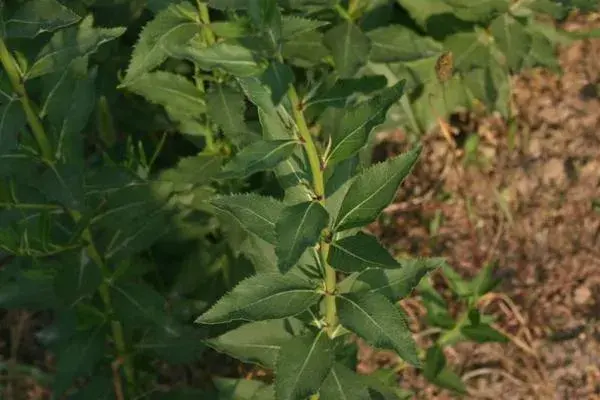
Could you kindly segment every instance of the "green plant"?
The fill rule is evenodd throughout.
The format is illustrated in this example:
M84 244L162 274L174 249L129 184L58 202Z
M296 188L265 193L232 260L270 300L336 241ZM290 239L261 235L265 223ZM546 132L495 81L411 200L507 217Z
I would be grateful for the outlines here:
M395 196L396 190L416 162L421 149L413 136L410 151L369 168L372 132L403 121L417 133L427 127L421 92L433 93L428 84L444 90L445 114L455 105L454 94L470 90L495 109L501 107L509 64L464 66L459 59L475 56L459 48L481 33L481 26L498 19L526 26L549 66L549 44L567 37L537 23L529 11L567 10L566 6L548 2L489 1L476 9L476 18L459 0L434 1L426 16L411 1L351 1L273 0L148 1L100 0L17 0L0 3L0 64L0 306L7 309L26 309L53 320L37 333L37 339L57 357L53 378L34 372L59 399L167 397L158 392L156 358L172 364L189 364L200 359L207 345L248 362L275 368L275 384L223 378L213 380L222 398L302 398L310 395L338 399L341 391L353 398L395 398L401 394L377 380L354 374L354 346L346 341L352 331L376 346L396 350L410 365L422 364L401 310L393 303L410 293L423 276L443 263L440 259L394 259L373 236L362 231ZM432 74L435 61L447 48L454 52L458 71L487 79L466 81L466 86L442 86L418 74L417 68ZM209 396L210 389L172 389L172 396ZM422 23L440 17L452 32L438 33ZM28 371L13 361L6 366L11 377Z

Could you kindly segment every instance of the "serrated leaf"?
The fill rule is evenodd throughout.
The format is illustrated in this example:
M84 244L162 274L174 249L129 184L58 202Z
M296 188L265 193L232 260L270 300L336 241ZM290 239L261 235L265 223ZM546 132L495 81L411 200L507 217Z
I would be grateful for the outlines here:
M367 33L367 35L371 41L371 49L369 57L371 61L379 63L400 62L408 62L436 56L440 54L443 50L443 46L439 43L429 37L420 35L408 28L404 26L396 24L377 28Z
M378 241L374 236L360 232L355 235L346 237L340 240L334 241L331 245L328 259L328 263L335 269L345 272L360 272L370 268L397 268L402 267Z
M214 339L210 339L206 343L217 351L225 353L244 362L255 363L267 368L274 368L282 344L293 337L291 333L285 328L286 320L272 320L270 321L263 321L246 324Z
M139 40L134 47L129 65L126 73L124 85L126 85L146 72L150 71L157 67L167 59L168 54L166 49L173 44L177 44L184 43L191 39L200 30L199 23L192 17L198 13L188 2L181 2L178 4L172 4L167 8L159 12L154 19L149 22L141 31Z
M256 275L241 282L231 291L225 295L212 307L195 321L199 323L208 324L224 323L236 320L257 321L293 316L302 312L317 301L321 295L316 292L315 286L311 283L298 276L290 275L285 276L274 273L265 273Z
M97 265L89 259L85 251L82 250L78 253L71 254L61 266L54 280L54 286L57 297L61 298L69 307L79 301L85 296L92 294L99 287L103 280L102 273L98 265Z
M72 337L60 348L56 352L56 364L57 370L52 387L55 396L59 397L63 395L77 377L85 375L91 372L95 364L103 357L105 348L105 329L102 326L91 331L81 332Z
M261 81L271 90L271 99L274 105L278 105L286 94L291 84L293 83L294 77L293 73L290 67L285 64L274 61L275 62L270 62L268 68L266 69L261 77Z
M387 81L385 77L380 75L368 75L359 78L343 79L337 80L333 86L323 93L317 95L306 102L305 107L311 107L318 106L323 108L328 107L333 107L340 108L345 106L349 100L360 94L368 94L382 89L386 87Z
M275 385L278 400L303 400L309 396L316 393L327 376L334 362L334 353L331 340L324 331L319 331L316 335L312 333L291 339L282 345L275 372L276 376Z
M367 387L356 373L352 371L342 364L336 363L331 369L327 377L324 381L319 392L319 399L324 400L336 400L340 399L351 400L367 400L371 399Z
M342 78L349 78L355 75L359 68L366 64L371 46L369 38L355 25L351 22L344 22L327 31L322 42L330 49L335 63L336 69Z
M271 169L275 167L283 161L290 157L299 144L296 140L270 140L268 141L259 141L251 144L242 149L235 157L224 166L222 173L223 177L228 177L245 178L257 172Z
M234 90L229 87L219 83L211 87L211 91L207 93L206 100L208 108L208 112L213 121L219 125L227 137L233 140L241 140L240 136L248 130L244 120L245 107L243 94Z
M292 39L296 37L305 33L315 31L319 28L330 24L326 21L324 21L305 18L299 16L291 15L285 15L282 19L282 31L281 36L284 41Z
M168 47L169 55L178 58L186 59L195 63L201 68L209 71L214 69L219 68L237 77L246 77L260 74L264 69L264 65L260 64L257 55L247 48L238 44L225 42L220 42L208 47L203 47L193 40L186 44L173 44Z
M32 79L43 75L61 70L67 66L76 58L88 55L97 51L100 46L119 37L125 32L126 28L122 27L112 28L93 28L93 17L90 15L83 20L79 25L67 28L54 33L48 44L44 46L25 75L25 79Z
M51 32L68 26L80 20L80 17L62 4L55 0L33 0L25 3L5 22L6 36L12 38L26 38L31 39L45 32Z
M275 230L277 239L276 252L279 261L278 264L281 271L285 273L295 265L306 249L316 244L320 237L322 231L327 225L329 220L329 216L327 212L319 202L312 201L297 204L284 209L278 221L277 221Z
M332 143L331 150L326 161L329 163L339 162L355 154L367 144L369 135L373 129L385 121L387 112L391 106L401 98L404 93L404 86L407 81L403 80L393 86L385 89L379 94L369 100L347 110L344 110L344 114L337 128L332 135Z
M152 103L161 105L176 110L178 115L185 115L191 117L197 117L206 111L206 104L202 93L191 81L180 75L163 71L155 71L157 72L147 73L142 75L130 83L127 87L130 91L142 96Z
M284 58L292 63L301 67L312 67L317 64L318 64L330 53L323 43L324 36L321 32L315 31L312 31L297 35L282 44L282 54Z
M426 274L438 268L445 261L440 258L427 258L423 259L415 258L417 259L399 260L401 268L388 270L376 269L372 269L366 270L354 276L350 276L339 284L350 292L374 292L382 294L392 301L397 301L397 300L408 296Z
M26 119L22 106L20 102L16 100L12 100L5 105L0 106L0 155L8 154L17 147L18 141L18 133L25 127Z
M512 72L516 72L520 70L524 61L527 57L530 50L531 38L526 29L520 21L508 15L504 14L494 20L489 27L490 32L494 37L496 46L503 52L507 63Z
M275 244L276 240L275 230L276 224L284 208L284 204L273 198L250 193L251 194L243 194L213 197L211 204L218 210L229 216L235 220L247 231L256 235L271 244Z
M422 146L418 145L408 152L368 168L355 178L342 202L338 216L334 224L334 230L339 231L356 227L364 226L374 221L380 213L393 199L398 187L410 171L418 159Z
M157 181L173 184L168 190L180 191L192 189L193 186L209 183L211 179L219 173L223 159L222 156L210 154L199 154L199 155L187 157L181 157L175 167L161 171L160 175L158 176Z
M469 0L443 0L452 8L452 12L460 19L471 22L478 22L484 24L496 16L502 13L506 13L511 5L509 0L482 0L475 3Z
M370 293L368 294L345 294L336 297L336 301L340 323L346 328L360 336L372 345L378 348L388 349L396 351L401 358L411 364L418 367L420 363L415 344L403 313L380 293Z
M247 18L240 18L235 21L219 21L211 22L208 26L214 33L216 35L228 39L234 39L246 37L252 35L252 26Z

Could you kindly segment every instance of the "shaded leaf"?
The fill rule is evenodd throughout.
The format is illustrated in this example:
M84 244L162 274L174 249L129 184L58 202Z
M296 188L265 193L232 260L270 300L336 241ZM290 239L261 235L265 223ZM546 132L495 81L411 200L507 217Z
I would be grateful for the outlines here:
M426 274L438 268L445 260L437 258L427 258L423 259L417 258L415 259L399 260L400 268L394 269L369 269L355 275L350 276L344 281L340 285L350 292L375 292L380 293L387 297L389 300L394 301L408 296Z
M408 152L373 166L365 170L355 178L342 202L338 216L334 224L334 229L338 231L366 225L374 221L382 210L392 201L399 186L415 164L421 152L421 146L419 145Z
M20 132L25 126L26 119L20 102L16 100L12 100L6 104L0 106L0 155L8 154L17 147L18 141L18 136Z
M144 283L129 283L111 282L111 295L114 310L119 319L128 325L137 326L160 326L166 321L166 315L164 311L165 299L152 287Z
M336 400L340 399L351 400L368 400L372 398L369 395L367 387L357 374L340 363L336 363L331 369L327 377L320 388L319 395L319 399L324 400Z
M265 273L256 275L244 280L222 298L205 313L196 320L197 323L210 324L224 323L236 320L257 321L293 316L302 312L317 301L321 295L316 292L315 286L311 283L298 276L290 275L285 276L274 273Z
M245 178L257 172L271 169L275 167L280 163L288 158L299 144L296 140L270 140L268 141L259 141L251 144L242 149L234 158L225 165L222 172L222 176L228 178L234 177L239 178Z
M359 93L367 94L382 89L386 87L387 81L385 77L380 75L368 75L359 78L343 79L337 80L333 86L323 93L317 95L306 102L306 107L312 107L316 106L323 107L344 107L350 99L354 97Z
M439 43L429 37L420 35L411 29L401 25L396 24L377 28L367 33L367 35L371 41L371 49L369 59L374 62L380 63L399 62L408 62L436 56L440 54L443 50L443 46Z
M347 237L332 243L328 259L328 263L335 269L346 272L360 272L370 268L398 268L401 266L391 255L378 241L374 236L360 232L355 235Z
M78 210L82 210L84 206L84 192L82 171L75 166L68 164L51 165L42 175L38 186L41 192L45 194L50 201L55 201L67 208Z
M297 204L284 209L276 225L275 231L277 239L276 252L279 261L278 264L281 271L286 272L293 267L300 258L306 249L316 244L320 237L322 231L327 225L329 220L329 216L327 212L319 202L312 201Z
M419 366L420 364L415 344L403 313L393 304L382 295L378 293L371 293L367 294L346 294L335 297L340 321L343 326L360 336L372 345L378 348L388 349L396 351L403 360L415 366Z
M142 351L149 351L155 354L162 359L168 362L177 364L188 363L198 360L201 356L205 346L202 341L203 336L197 328L181 324L171 320L166 323L156 326L145 332L144 336L135 346L136 349Z
M55 0L34 0L25 2L5 23L6 36L13 38L26 38L31 39L44 32L52 32L70 25L80 20L78 15L62 4Z
M62 70L64 68L76 58L88 55L96 52L101 45L117 38L125 32L126 28L121 27L115 28L93 28L93 17L90 15L84 19L78 26L70 27L59 31L54 34L47 45L44 46L27 72L24 79L32 79L50 73Z
M102 282L102 273L99 266L90 260L84 250L69 256L60 267L59 271L55 277L54 284L56 295L70 306L79 301L83 296L92 295Z
M506 336L495 329L491 326L487 324L482 323L477 325L469 325L461 327L460 331L465 337L478 343L493 342L497 342L504 343L510 341Z
M282 48L282 54L285 59L290 61L293 64L303 67L311 67L321 62L330 53L323 43L324 35L317 31L310 31L293 37L292 39L283 43Z
M283 97L287 92L294 79L293 73L290 67L285 64L277 62L270 62L268 67L263 74L261 78L262 82L271 90L271 98L274 105L278 105Z
M327 158L327 163L332 163L341 161L355 154L367 144L369 135L373 129L385 121L387 112L391 106L399 100L404 93L405 79L391 87L385 89L369 100L344 111L344 114L338 126L335 130L332 136L332 146Z
M491 33L494 37L496 46L503 52L509 67L513 72L519 71L530 50L531 37L522 23L508 15L504 14L493 21L489 28Z
M149 22L142 30L138 41L134 47L131 58L125 77L125 84L127 84L140 76L144 73L152 70L158 66L167 59L168 54L166 50L169 46L186 42L199 32L199 23L194 19L198 12L187 2L181 2L178 4L171 4L165 9L159 12L154 19Z
M276 199L251 193L245 194L222 196L218 196L211 199L211 204L218 210L224 213L235 220L246 230L254 234L272 244L276 243L275 227L280 215L284 208L284 204Z
M316 335L312 333L291 339L282 346L275 370L276 377L275 384L277 399L282 400L302 400L318 391L329 372L334 362L334 353L331 340L324 331L319 331Z
M331 51L335 64L337 70L342 78L349 78L355 75L359 68L363 66L367 62L371 45L369 38L355 25L351 22L344 22L327 31L324 37L323 42Z
M267 368L274 368L281 346L283 343L292 338L290 331L286 329L284 320L272 320L268 321L262 321L246 324L214 339L210 339L206 343L217 351L225 353L244 362L255 363Z

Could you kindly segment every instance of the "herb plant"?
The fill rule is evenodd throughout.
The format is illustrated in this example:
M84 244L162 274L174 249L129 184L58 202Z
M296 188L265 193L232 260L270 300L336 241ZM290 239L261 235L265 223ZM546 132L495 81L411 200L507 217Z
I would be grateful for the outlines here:
M436 382L444 366L438 351L425 355L417 349L397 301L411 293L423 276L445 263L440 259L396 259L365 229L395 197L396 191L418 160L421 149L415 134L405 153L369 167L373 132L399 123L418 134L429 129L432 109L446 114L474 99L507 115L508 73L538 65L555 67L554 44L572 37L536 20L538 12L562 17L571 6L566 2L493 0L474 7L461 0L412 1L214 0L207 1L19 0L0 2L0 307L28 311L52 321L36 333L36 339L55 355L55 375L44 380L56 398L82 399L197 398L208 392L187 388L158 392L156 359L180 366L198 361L207 347L275 371L274 385L255 380L213 379L222 399L399 398L398 389L355 373L355 346L350 339L354 333L375 347L393 350ZM450 68L443 82L429 78L441 54L454 53L455 76ZM470 326L485 326L485 320L469 313Z

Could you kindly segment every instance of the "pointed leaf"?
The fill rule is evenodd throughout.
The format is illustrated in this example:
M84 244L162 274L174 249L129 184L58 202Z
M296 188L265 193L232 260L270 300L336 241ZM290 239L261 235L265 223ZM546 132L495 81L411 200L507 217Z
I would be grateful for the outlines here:
M445 261L440 258L430 258L418 259L400 260L399 263L402 267L395 269L369 269L348 278L340 284L350 292L373 292L380 293L387 297L390 301L396 301L409 295L425 275L438 268Z
M203 337L197 328L189 326L170 320L166 323L157 325L146 331L143 337L135 346L136 350L143 351L152 352L162 359L174 364L190 363L198 360L201 356L205 346L202 341Z
M226 42L221 42L208 47L203 47L193 40L185 45L172 45L168 48L170 56L186 59L195 63L201 68L209 71L216 68L220 68L235 76L242 77L257 75L264 71L264 66L258 63L256 55L249 49L240 45Z
M290 61L293 64L303 67L311 67L321 62L330 53L323 43L324 36L321 32L315 31L310 31L293 37L292 39L283 43L282 50L282 54L285 59Z
M245 110L244 97L242 93L235 91L229 87L219 83L213 86L211 91L207 94L206 98L209 114L213 121L217 123L221 128L226 136L233 140L240 140L239 136L248 130L244 121L244 114Z
M372 345L379 348L395 350L402 359L415 366L420 365L415 343L407 324L406 319L400 309L393 304L382 295L377 293L367 294L347 294L336 297L336 301L340 321L343 326L360 336Z
M332 243L328 259L329 264L336 269L345 272L360 272L370 268L399 268L400 265L391 255L378 241L374 236L360 232L355 235L347 237Z
M71 165L67 164L51 165L50 168L44 172L38 185L41 192L45 194L50 201L55 201L64 206L76 210L81 210L84 206L84 192L82 171Z
M332 53L336 68L342 78L349 78L355 75L359 68L363 66L367 62L371 45L370 40L358 27L351 22L344 22L326 32L324 39L324 44L329 48Z
M311 107L318 106L322 108L329 107L335 107L340 108L345 106L348 102L359 94L368 94L382 89L386 87L387 81L385 77L380 75L368 75L359 78L343 79L338 79L332 87L325 92L309 99L306 103L306 107Z
M374 221L383 209L392 201L399 186L415 164L421 152L421 147L419 144L409 152L375 165L365 170L354 179L343 201L333 229L337 231L364 226Z
M5 24L6 36L12 38L26 38L31 39L44 32L52 32L70 25L79 21L80 17L62 4L55 0L35 0L27 2L17 10Z
M92 294L99 287L102 282L102 274L99 266L90 260L85 251L81 250L77 258L77 253L74 254L64 262L54 279L54 286L57 297L61 298L69 307L80 300L85 296Z
M356 373L352 371L342 364L336 363L330 371L322 385L319 392L319 398L322 400L336 400L340 399L351 400L371 400L367 387Z
M164 312L165 300L160 294L147 284L111 282L111 295L115 312L119 319L129 325L136 326L161 326L164 322L167 316Z
M377 28L368 32L367 36L371 39L371 44L370 60L377 63L402 62L408 62L436 56L440 54L443 50L443 46L429 37L420 35L411 29L401 25L396 24Z
M146 98L149 102L171 108L177 111L177 115L185 115L191 117L197 117L206 111L206 104L202 93L191 81L180 75L163 71L158 71L144 74L130 83L127 88L133 92Z
M277 62L271 62L261 77L262 82L271 90L271 98L274 105L278 105L281 101L282 97L287 93L289 86L293 83L294 77L293 73L290 67L285 64Z
M279 267L281 271L285 273L296 264L306 249L316 244L320 237L322 231L327 225L329 220L329 216L327 212L319 202L304 202L284 209L276 225L276 234L277 238L276 253L279 260Z
M334 362L334 353L331 341L324 331L319 331L316 335L312 333L291 339L282 346L275 371L276 376L275 385L278 400L303 400L316 393L327 376Z
M69 339L56 353L56 362L57 372L54 378L53 386L54 396L61 397L65 392L73 383L76 378L90 373L97 362L103 357L105 349L105 337L106 331L102 328L97 328L91 331L81 332Z
M245 230L254 234L271 244L275 244L276 240L275 229L276 224L284 207L283 203L273 198L250 193L251 194L245 194L222 196L218 196L211 199L211 204L218 210L226 214L237 221Z
M284 15L282 21L282 40L289 40L294 38L304 33L315 31L319 28L325 26L330 22L324 21L304 18L299 16L291 15Z
M53 35L48 44L44 46L29 69L26 73L25 79L32 79L50 73L62 70L64 68L76 58L88 55L96 52L101 45L117 38L125 32L126 28L122 27L112 28L93 28L93 17L90 15L83 20L79 25L60 30Z
M466 337L478 343L493 342L497 342L504 343L510 341L506 336L495 329L491 326L487 324L482 323L477 325L469 325L461 327L461 333Z
M141 31L139 40L134 47L129 65L125 77L125 84L127 84L140 76L144 73L152 70L158 66L167 59L168 54L166 49L171 45L175 44L184 43L191 39L200 30L199 23L193 18L198 12L187 2L181 2L178 4L172 4L167 8L159 12L154 19L149 22Z
M512 72L516 72L520 70L524 61L526 60L530 51L531 36L527 31L525 27L521 22L507 14L503 14L492 22L489 29L495 40L495 43L504 54L507 63Z
M247 324L226 333L217 338L208 340L206 343L217 351L225 353L244 362L255 363L267 368L274 368L282 344L292 338L292 334L286 329L284 320L273 320L269 321L261 321Z
M313 284L298 276L290 275L283 276L275 273L266 273L257 275L244 280L222 298L212 307L195 321L199 323L208 324L224 323L236 320L257 321L293 316L304 311L318 300L320 296Z
M406 81L402 80L393 86L385 89L380 93L371 99L345 111L339 125L332 135L332 146L328 158L328 163L339 162L355 154L366 145L369 135L373 129L385 121L388 109L401 98L404 93L404 88Z
M272 140L270 141L258 141L244 148L229 162L223 167L223 177L230 178L234 177L239 178L245 178L257 172L271 169L275 167L280 163L290 157L291 155L298 146L297 140Z
M26 120L21 103L16 100L12 100L5 105L0 106L0 155L7 154L16 148L18 143L18 135L25 125Z

